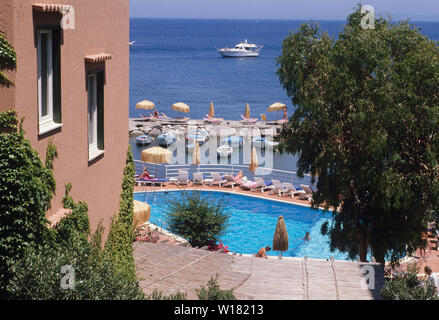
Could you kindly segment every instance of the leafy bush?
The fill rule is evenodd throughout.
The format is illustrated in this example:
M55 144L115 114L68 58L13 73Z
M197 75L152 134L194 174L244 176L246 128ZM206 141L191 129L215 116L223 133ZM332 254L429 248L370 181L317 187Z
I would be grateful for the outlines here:
M41 248L31 247L27 249L24 258L12 267L14 275L8 286L9 298L16 299L28 299L37 300L44 299L68 300L139 299L145 299L138 282L127 281L125 277L120 277L111 260L107 259L99 250L92 249L90 245L84 245L78 242L78 246L61 250L50 247ZM63 289L61 285L66 273L62 273L62 266L70 265L74 273L73 289ZM70 281L64 283L70 284Z
M407 269L407 273L399 273L392 279L388 279L383 287L381 292L383 299L390 300L437 300L438 298L435 292L435 285L431 282L422 282L418 279L419 267L414 264L412 265L408 265Z
M222 201L216 203L207 197L202 197L200 192L196 191L190 192L183 191L182 194L182 199L168 199L168 204L166 221L172 231L187 239L192 246L205 246L215 244L224 233L228 225L229 216L225 212L225 207Z
M215 277L211 277L206 286L201 286L199 290L196 290L199 300L234 300L236 299L233 293L233 289L229 290L221 290L219 285L217 283L218 273Z
M163 292L156 289L149 295L145 297L147 298L145 299L152 300L186 300L187 298L187 293L184 293L180 291L177 291L176 293L166 296Z
M5 294L5 288L12 274L10 267L22 257L27 246L31 244L45 245L53 239L53 232L48 229L48 221L45 216L46 212L49 208L56 185L52 172L52 161L57 155L56 148L49 142L45 167L42 163L38 153L32 148L29 141L24 138L24 132L22 128L22 121L18 123L16 111L10 110L0 114L0 235L0 298Z

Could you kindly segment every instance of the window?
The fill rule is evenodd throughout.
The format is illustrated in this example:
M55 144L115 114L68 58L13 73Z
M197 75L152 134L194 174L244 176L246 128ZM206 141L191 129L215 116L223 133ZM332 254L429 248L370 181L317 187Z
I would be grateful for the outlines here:
M88 96L88 134L89 156L89 161L92 160L100 155L104 152L104 133L103 112L104 106L103 101L104 79L104 72L97 72L95 73L90 73L87 80Z
M56 29L39 29L37 33L38 86L38 103L39 125L39 133L42 134L62 126L61 121L61 97L60 74L60 32Z

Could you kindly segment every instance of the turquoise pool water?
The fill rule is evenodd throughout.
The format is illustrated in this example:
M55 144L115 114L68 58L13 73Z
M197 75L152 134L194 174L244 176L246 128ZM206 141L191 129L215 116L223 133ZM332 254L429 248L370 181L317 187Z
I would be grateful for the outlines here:
M320 210L314 210L308 207L264 199L218 191L201 191L203 196L209 197L213 201L224 201L230 215L229 224L226 235L221 238L222 243L228 246L231 252L254 254L261 248L268 245L272 246L273 237L279 215L284 217L289 238L289 250L283 253L284 256L299 257L307 256L311 258L327 259L331 256L339 260L347 260L347 255L338 251L333 252L329 251L328 237L320 234L320 227L326 221L331 219L331 215ZM151 222L160 226L162 220L166 220L167 199L181 199L181 191L160 192L141 192L133 194L135 199L150 204L151 208ZM310 232L311 240L307 241L300 239L306 232ZM269 251L268 255L277 256L281 252Z

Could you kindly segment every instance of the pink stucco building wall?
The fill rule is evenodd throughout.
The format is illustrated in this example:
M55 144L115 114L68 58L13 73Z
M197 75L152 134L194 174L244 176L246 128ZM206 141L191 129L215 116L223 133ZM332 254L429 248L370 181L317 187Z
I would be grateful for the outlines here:
M73 186L71 194L76 201L81 200L88 202L91 226L93 230L102 218L107 233L111 216L118 210L122 179L128 145L129 59L129 0L58 0L54 1L38 0L1 0L0 5L0 28L14 47L17 54L17 70L10 74L15 83L15 88L0 88L0 112L12 108L16 110L19 117L25 117L24 126L26 136L44 161L47 144L51 138L60 153L54 164L54 173L57 184L56 194L52 201L52 207L46 216L51 217L62 208L61 200L64 193L64 185L70 181ZM62 29L61 62L61 99L62 127L45 134L39 135L37 91L37 54L35 34L37 26L55 26L60 24L61 13L57 12L42 12L34 9L36 4L61 4L74 6L74 29ZM88 152L87 73L94 69L105 70L104 101L104 131L105 153L93 161L89 161ZM86 62L84 57L100 53L112 54L110 60L94 63Z

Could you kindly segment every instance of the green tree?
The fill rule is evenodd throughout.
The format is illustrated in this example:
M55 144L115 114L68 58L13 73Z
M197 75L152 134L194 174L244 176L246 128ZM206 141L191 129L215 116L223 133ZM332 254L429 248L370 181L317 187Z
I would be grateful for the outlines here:
M363 30L361 26L362 15L359 7L347 18L347 24L336 40L313 24L303 24L295 33L291 33L283 42L281 55L278 59L278 73L281 84L297 107L289 122L281 130L282 150L299 155L298 164L298 174L311 173L314 181L317 176L317 191L313 199L313 207L322 206L333 212L333 220L323 225L322 233L330 235L330 247L348 253L352 259L358 256L365 261L369 249L379 263L388 258L395 261L407 252L413 252L421 243L421 233L425 231L432 212L437 212L439 201L439 168L437 159L439 155L439 45L421 34L417 27L406 22L391 24L389 20L379 16L375 22L375 29Z
M132 244L134 239L133 218L133 205L134 197L133 193L135 181L135 171L131 146L127 152L126 164L122 185L122 191L120 200L119 211L112 219L109 235L105 245L105 253L110 260L114 261L117 270L130 281L137 281L136 278Z
M12 80L8 78L8 76L2 71L7 70L12 71L16 69L16 54L12 45L8 41L3 33L0 29L0 85L8 87L15 85Z
M226 214L224 205L222 201L218 202L214 202L208 197L202 197L199 191L182 192L182 199L168 199L167 204L168 202L166 221L169 225L171 230L189 241L192 246L204 246L216 243L225 232L228 225L229 216Z

